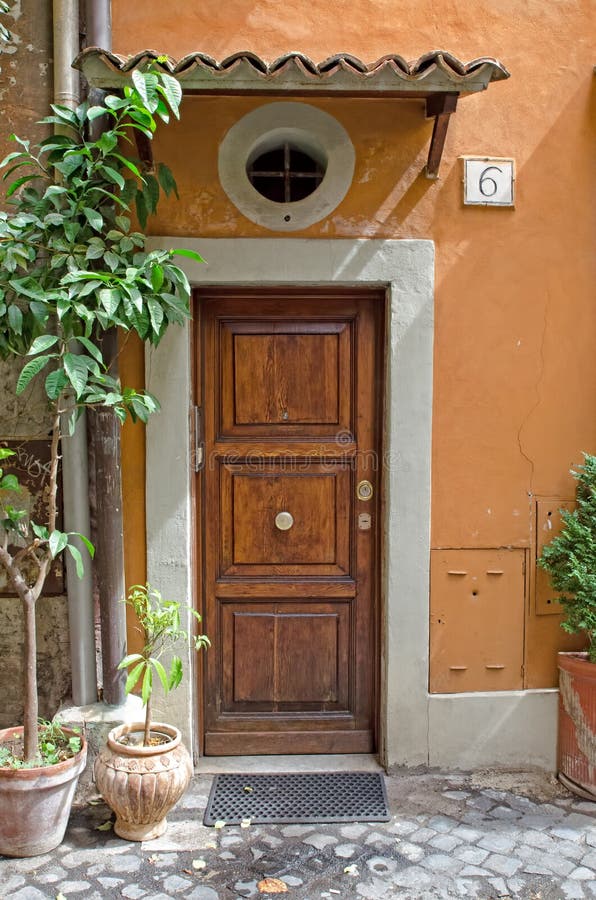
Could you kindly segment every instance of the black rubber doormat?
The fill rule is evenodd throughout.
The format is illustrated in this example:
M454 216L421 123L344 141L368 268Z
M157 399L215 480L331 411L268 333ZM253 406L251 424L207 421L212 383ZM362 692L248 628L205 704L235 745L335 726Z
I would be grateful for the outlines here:
M389 821L390 817L383 773L353 773L251 775L247 774L225 774L215 776L204 818L204 825L212 826L219 822L234 826L245 821L254 824L276 823L293 824Z

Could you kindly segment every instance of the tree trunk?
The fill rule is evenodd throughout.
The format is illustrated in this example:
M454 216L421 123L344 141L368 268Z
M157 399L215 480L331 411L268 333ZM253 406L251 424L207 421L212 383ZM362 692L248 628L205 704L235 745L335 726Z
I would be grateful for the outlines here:
M28 596L23 599L24 627L24 668L25 672L24 685L24 757L27 762L33 760L37 754L38 744L38 708L37 685L36 632L35 601L30 590Z

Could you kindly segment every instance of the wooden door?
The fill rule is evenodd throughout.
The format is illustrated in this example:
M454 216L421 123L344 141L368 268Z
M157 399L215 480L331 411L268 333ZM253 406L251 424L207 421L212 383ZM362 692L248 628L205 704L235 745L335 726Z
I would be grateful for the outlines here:
M380 485L379 442L382 393L383 294L313 290L256 291L222 290L198 293L197 394L203 408L204 463L197 488L203 626L213 645L205 656L203 712L205 755L371 752L375 749L378 655L377 614L379 489Z

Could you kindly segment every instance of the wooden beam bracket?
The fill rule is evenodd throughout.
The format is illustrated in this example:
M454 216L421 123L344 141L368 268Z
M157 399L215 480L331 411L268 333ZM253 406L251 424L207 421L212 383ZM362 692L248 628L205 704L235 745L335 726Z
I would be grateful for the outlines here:
M426 100L426 118L435 118L425 173L427 178L434 180L438 178L438 174L451 114L455 112L459 93L443 92L430 95Z

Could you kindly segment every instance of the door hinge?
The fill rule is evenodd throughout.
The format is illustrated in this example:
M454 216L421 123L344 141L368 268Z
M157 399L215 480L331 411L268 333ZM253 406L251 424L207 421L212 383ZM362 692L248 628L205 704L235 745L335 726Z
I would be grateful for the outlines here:
M202 409L195 405L193 409L194 433L193 461L195 473L201 471L204 461L203 423Z

